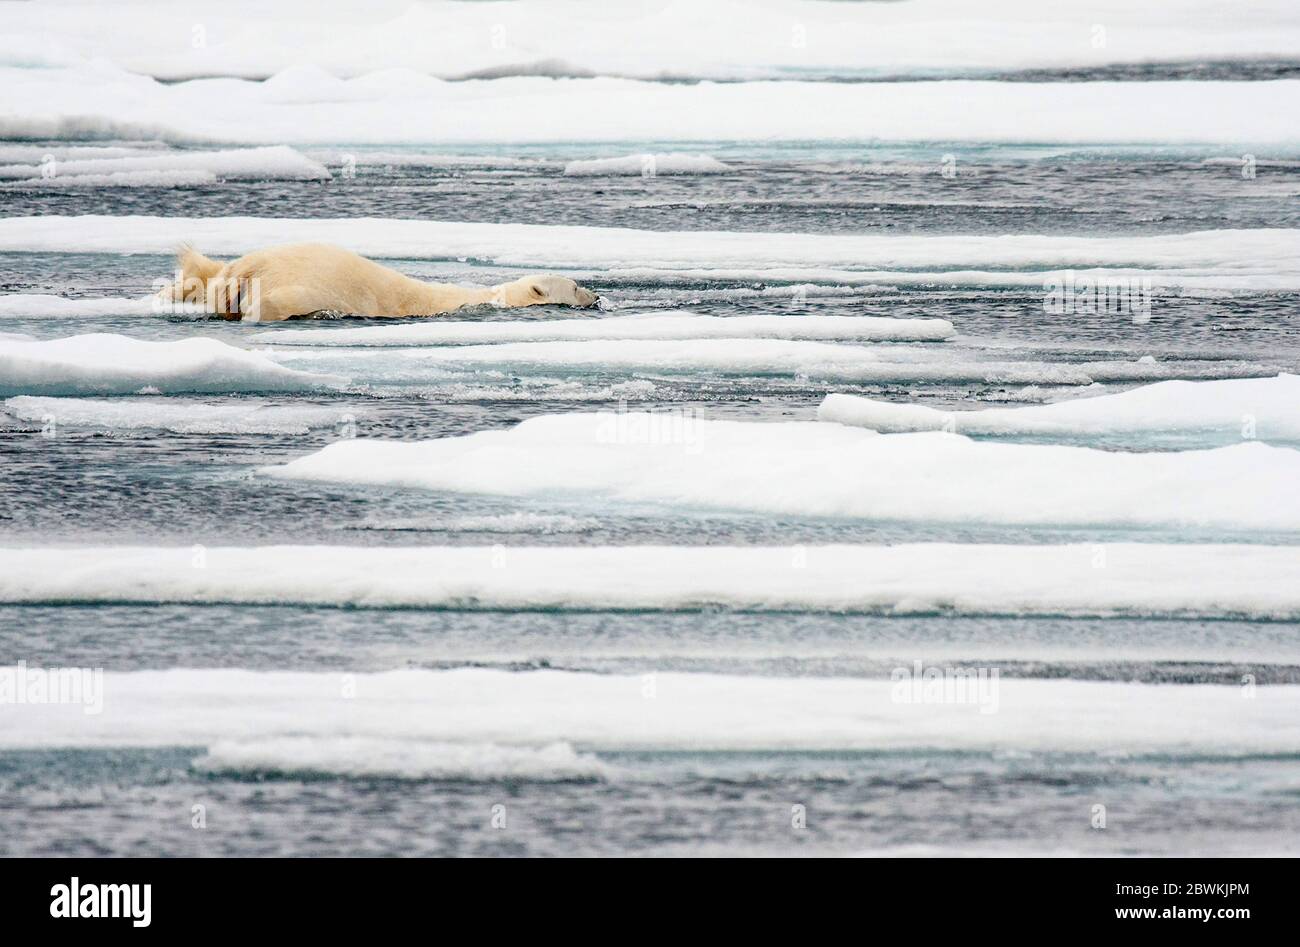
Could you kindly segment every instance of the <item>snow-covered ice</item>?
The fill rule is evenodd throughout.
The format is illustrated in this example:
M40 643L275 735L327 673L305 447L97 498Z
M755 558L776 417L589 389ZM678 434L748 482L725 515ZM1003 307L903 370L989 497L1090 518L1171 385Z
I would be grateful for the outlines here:
M481 154L456 154L436 153L414 150L390 151L359 148L345 149L312 149L307 156L328 168L340 168L353 164L357 167L385 167L448 170L468 169L472 170L527 171L562 170L563 162L545 158L522 157L489 151Z
M902 285L972 285L1045 287L1048 281L1069 271L1078 279L1151 279L1153 287L1300 290L1300 229L1254 229L1132 236L811 234L691 231L665 232L606 227L477 223L384 219L203 218L128 216L0 218L0 252L173 254L179 242L188 241L210 256L230 258L276 243L321 241L336 243L373 258L477 261L500 266L565 272L572 276L607 273L625 278L699 277L703 279L805 281Z
M571 161L565 165L564 174L571 176L643 176L726 173L731 168L711 156L682 153L646 153L609 158L587 159Z
M1258 530L1300 530L1300 452L1255 442L1208 450L1134 454L1067 446L983 442L941 432L884 435L854 427L816 422L761 423L706 420L681 412L603 412L545 416L526 420L513 428L420 442L357 440L337 443L285 465L263 468L263 474L282 478L521 496L557 495L784 514L903 521L1112 526L1196 526Z
M422 347L271 346L260 350L270 359L301 370L346 376L357 383L380 385L423 385L483 372L553 375L557 373L598 375L610 372L646 372L676 377L698 374L777 377L820 382L947 384L954 383L1078 386L1109 382L1185 378L1251 377L1276 374L1275 369L1252 362L1189 360L1161 362L1111 362L1004 361L963 350L948 351L929 346L842 344L794 339L748 338L650 339L598 338L575 341L506 342Z
M962 0L913 0L891 3L809 3L798 0L694 0L689 4L609 2L594 6L581 0L532 0L524 5L380 0L360 6L340 0L295 0L272 5L236 0L215 7L192 0L139 2L122 9L84 1L73 3L29 3L0 8L0 63L49 69L100 60L162 79L220 76L263 78L288 70L295 78L276 91L285 98L308 100L336 94L337 80L384 68L415 82L423 77L617 75L651 78L776 78L801 75L850 77L1100 66L1108 64L1255 58L1289 59L1300 46L1300 18L1287 0L1255 0L1244 10L1205 0L1170 0L1154 6L1113 0L1045 4L1031 0L989 0L974 6Z
M401 739L342 736L334 738L283 736L266 739L222 740L193 762L197 770L218 775L294 774L422 780L426 779L495 780L510 779L536 781L604 778L612 768L590 754L577 754L569 744L559 742L540 746L516 746L487 743L430 742Z
M1300 546L1109 543L1047 546L919 543L915 544L750 547L700 546L379 547L317 546L210 547L204 551L203 568L195 568L192 547L66 547L0 548L0 603L103 603L282 604L383 608L642 610L727 609L902 614L1237 618L1293 621L1300 617ZM498 523L464 523L478 529Z
M138 171L119 171L107 173L52 176L29 175L7 180L0 180L0 190L23 190L80 188L93 189L109 187L176 188L207 186L217 183L217 177L210 172L202 170L142 170Z
M118 316L149 316L159 314L159 299L153 295L134 298L106 297L66 297L48 294L0 294L0 318L26 318L47 317L52 318ZM182 314L203 315L203 308L197 304L185 303L166 303L167 314L178 315ZM158 278L166 278L164 273Z
M859 426L885 433L916 431L946 431L975 435L1028 435L1061 436L1114 433L1230 432L1243 439L1300 440L1300 376L1283 374L1270 378L1231 379L1207 381L1164 381L1123 392L1050 404L974 410L946 411L924 405L895 403L846 394L829 394L817 410L819 420Z
M274 762L272 741L293 738L281 757L286 764L334 765L341 774L391 756L393 740L408 741L413 766L446 743L460 746L467 757L483 745L541 749L565 742L579 753L625 750L709 751L917 750L1250 755L1293 752L1300 739L1300 685L1259 686L1251 700L1244 700L1238 687L1215 685L1154 686L1145 684L986 678L961 685L965 700L931 701L908 680L656 673L652 700L644 676L547 671L517 672L484 669L404 670L350 675L355 697L340 698L341 674L211 669L103 673L101 713L87 713L83 703L12 704L0 716L0 748L212 746L211 764L233 756L262 768ZM340 739L379 741L384 751L339 755ZM558 763L571 768L573 758L563 753ZM226 741L248 741L242 753Z
M0 181L28 181L50 185L118 180L123 181L184 180L186 175L202 183L218 180L327 180L332 176L324 166L285 146L213 151L194 151L140 152L102 157L84 157L36 161L0 165Z
M336 147L342 142L359 146L643 142L692 144L722 141L796 141L907 142L1157 146L1186 145L1250 148L1278 158L1300 149L1299 80L1162 82L999 82L995 81L662 83L618 78L522 77L450 82L400 69L386 69L349 80L333 79L315 68L293 67L263 82L211 78L171 85L100 62L53 69L0 67L0 137L50 140L131 139L210 147L215 143Z
M343 384L345 379L293 370L280 365L262 355L241 349L215 339L198 337L162 342L141 340L113 334L91 334L44 341L0 340L0 395L132 394L146 387L166 393L189 392L241 392L306 390Z
M313 346L422 346L558 340L669 340L758 338L792 340L903 341L942 341L956 334L951 322L939 319L898 319L874 317L782 315L719 317L683 313L661 314L646 313L600 319L562 319L539 321L467 321L441 320L405 325L369 327L339 330L293 329L260 332L250 336L253 342ZM6 299L0 296L0 313Z
M104 428L123 431L158 430L184 434L304 434L311 430L347 424L356 420L356 413L346 408L321 405L290 405L243 399L220 403L161 397L93 399L20 396L7 399L0 406L0 411L20 420L71 427Z
M23 164L38 164L43 161L52 160L57 162L93 159L139 157L168 152L167 146L160 142L136 142L118 145L100 144L81 144L73 145L50 143L33 144L10 142L2 142L0 146L0 164L6 165Z

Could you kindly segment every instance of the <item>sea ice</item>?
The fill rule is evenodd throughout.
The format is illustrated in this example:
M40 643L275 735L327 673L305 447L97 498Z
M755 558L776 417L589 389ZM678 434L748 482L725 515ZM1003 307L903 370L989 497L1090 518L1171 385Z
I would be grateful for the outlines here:
M131 394L147 386L163 392L241 392L303 390L346 384L346 379L291 370L264 357L214 339L198 337L172 341L145 341L112 334L91 334L44 341L0 340L0 395Z
M567 495L596 500L658 502L681 508L700 507L796 515L906 521L1060 525L1193 527L1262 530L1300 530L1300 452L1253 442L1208 450L1127 454L1081 447L987 442L941 432L882 434L843 425L808 422L763 423L701 419L687 412L605 412L538 416L509 429L417 442L362 440L339 442L285 465L263 468L265 474L282 478L521 496Z
M678 313L629 315L600 319L563 319L531 321L468 321L440 320L415 324L344 329L286 329L256 333L252 341L279 344L319 346L417 346L559 340L665 340L758 338L792 340L909 341L942 341L956 334L951 322L939 319L901 319L847 316L774 315L719 317ZM0 313L5 299L0 297Z
M636 176L653 177L658 175L705 174L724 173L732 169L711 156L680 153L654 154L647 153L610 158L601 158L570 161L565 165L564 174L571 176Z
M1100 544L1034 545L919 543L893 545L728 546L435 546L431 547L325 546L208 547L197 569L191 547L64 547L0 548L0 603L160 603L515 610L664 610L726 609L886 614L1018 615L1290 620L1300 619L1300 546L1113 543ZM551 533L592 528L574 517L513 516L464 518L442 524L446 529ZM403 528L401 521L372 528Z
M214 144L338 147L342 140L357 146L516 144L640 142L694 147L703 142L933 142L938 149L958 143L1159 146L1220 146L1232 142L1272 156L1290 155L1300 142L1300 130L1291 118L1300 100L1300 80L1160 82L1070 81L731 82L669 83L618 78L558 78L531 76L453 82L392 68L341 81L295 66L261 82L208 79L169 84L101 62L39 70L0 65L4 101L0 138L81 141L92 139L147 140L210 148ZM187 62L197 62L187 45Z
M322 405L269 404L265 402L240 399L222 403L159 397L94 399L20 396L3 401L3 411L20 420L72 427L108 428L114 430L161 430L185 434L304 434L311 430L355 423L355 411Z
M340 94L338 80L383 70L392 77L377 85L409 88L430 77L623 75L650 78L777 79L803 75L840 78L1004 72L1026 69L1096 68L1114 64L1269 58L1286 61L1300 45L1300 22L1287 0L1252 0L1248 14L1209 0L1168 0L1158 5L1092 0L1085 7L1020 0L988 0L975 6L961 0L911 0L893 3L811 4L797 0L765 0L738 5L732 0L705 0L648 7L614 3L596 9L582 0L533 0L523 5L379 0L360 6L335 0L288 0L273 5L233 0L216 7L190 0L149 0L121 9L83 1L78 3L30 3L0 10L0 63L47 70L106 60L130 71L169 80L222 76L262 79L288 72L273 92L280 100L309 102Z
M0 749L27 749L209 746L199 766L220 768L225 762L262 770L281 765L357 775L368 765L393 764L394 740L408 743L409 777L417 767L456 758L487 776L488 747L519 747L519 755L498 759L504 775L524 764L523 749L550 752L558 765L571 773L575 758L554 744L567 744L576 755L614 751L939 751L1163 754L1175 756L1290 754L1300 741L1300 685L1259 686L1247 701L1237 686L1000 679L993 668L969 669L975 676L954 680L946 700L943 682L930 690L903 661L898 679L743 676L662 672L651 676L483 669L413 669L347 675L351 696L341 698L342 674L195 669L103 673L101 713L88 713L81 703L13 703L0 716ZM345 754L346 741L355 741L356 755ZM19 673L20 668L0 668L0 675Z
M473 223L391 219L199 218L135 216L0 217L0 252L172 254L186 240L214 258L231 258L268 245L293 242L330 241L376 259L470 260L499 267L558 271L586 278L606 273L624 278L694 278L706 280L833 283L838 288L851 284L1025 286L1045 291L1050 281L1068 275L1077 281L1142 287L1144 278L1155 288L1300 290L1300 229L1254 229L1132 236L798 234L694 231L668 232L584 226Z
M1300 376L1283 374L1275 377L1205 381L1164 381L1123 392L1042 405L962 411L946 411L923 405L894 403L845 394L829 394L818 409L818 419L863 427L886 433L942 430L971 435L1025 435L1064 436L1114 433L1199 432L1221 431L1242 439L1300 440Z

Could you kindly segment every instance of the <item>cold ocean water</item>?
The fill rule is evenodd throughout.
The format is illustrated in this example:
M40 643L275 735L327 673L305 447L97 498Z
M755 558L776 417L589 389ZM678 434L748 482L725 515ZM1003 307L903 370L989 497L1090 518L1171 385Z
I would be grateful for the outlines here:
M655 546L786 547L794 569L820 544L968 543L971 547L1075 544L1102 564L1114 543L1300 546L1294 486L1265 517L1223 492L1189 493L1177 518L1147 512L1116 465L1081 494L1051 492L1051 472L1077 463L1052 447L1120 455L1187 454L1187 478L1216 478L1218 451L1250 443L1261 505L1287 477L1297 438L1293 395L1258 395L1258 416L1140 427L1109 422L1105 407L1080 429L973 435L987 449L1040 448L1007 468L1043 467L1022 517L940 450L916 476L935 492L932 517L919 487L897 513L862 508L851 488L875 463L870 442L790 467L828 393L958 412L1101 398L1163 381L1244 381L1300 372L1300 284L1296 271L1300 150L1278 146L1254 156L1226 145L639 141L576 144L299 145L198 180L15 173L0 181L0 541L16 565L27 547L165 547L196 572L230 547L487 547L508 579L513 547ZM403 605L374 592L359 551L357 584L337 591L312 556L286 549L256 602L186 592L152 569L132 573L96 598L91 567L0 580L0 658L12 689L0 711L0 855L1294 854L1300 837L1300 626L1291 600L1191 606L1150 594L1122 607L1076 599L934 600L737 608L720 601L503 605L471 596ZM467 310L457 339L396 342L339 334L392 323L327 317L269 326L153 312L142 298L172 267L166 248L187 238L218 259L333 218L372 218L327 234L418 278L486 284L541 270L570 273L603 296L599 312ZM700 430L709 468L652 459L639 472L545 432L509 448L516 467L481 466L453 440L563 413L608 411L625 447L684 451L679 439L656 445L646 411L680 433L709 420L769 427ZM167 160L214 151L143 139L11 136L0 152L13 165L138 158L103 172L175 174ZM1178 69L1014 74L1016 82L1285 79L1295 64L1212 63ZM333 444L374 439L449 444L416 470L361 453L308 478L276 471ZM498 324L656 317L680 317L633 337L481 339ZM975 700L913 706L893 685L924 668L996 671ZM45 705L32 678L53 668L97 669L100 707ZM946 340L845 338L844 322L862 317L948 320L956 333ZM123 369L119 337L165 344L201 337L223 343L204 356L159 346L145 360L171 374ZM756 323L705 340L679 321L773 316L812 327L792 338ZM453 231L388 231L384 220L554 227L535 238L515 230ZM1084 302L1049 312L1049 279L1077 273ZM1116 306L1093 305L1087 276L1125 289ZM82 335L71 356L29 346ZM569 162L659 154L587 169ZM849 243L801 243L782 235L822 235Z

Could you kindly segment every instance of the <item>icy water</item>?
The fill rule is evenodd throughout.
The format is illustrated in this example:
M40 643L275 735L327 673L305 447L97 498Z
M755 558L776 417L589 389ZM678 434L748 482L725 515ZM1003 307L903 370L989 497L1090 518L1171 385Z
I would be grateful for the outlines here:
M385 855L824 854L872 853L1255 854L1294 852L1300 833L1300 748L1277 741L1228 753L1188 739L1156 751L1129 746L1175 704L1131 715L1121 731L1075 743L1102 698L1080 697L1055 746L1013 733L960 745L855 749L693 748L689 730L669 745L646 748L637 728L568 747L582 764L551 769L475 761L417 771L288 752L247 758L185 735L167 739L169 704L152 705L142 672L177 672L176 692L207 692L204 671L312 672L333 689L356 677L406 669L426 673L430 694L462 669L645 682L677 674L786 682L879 681L912 662L997 668L1008 683L1106 684L1198 704L1199 688L1277 690L1300 684L1300 627L1289 621L785 613L480 611L173 604L0 604L0 665L102 668L131 711L103 710L114 731L47 745L21 727L0 753L0 855L380 854ZM265 352L287 367L347 375L351 382L328 391L134 394L113 400L127 412L101 424L0 408L0 541L5 545L683 545L950 542L1107 544L1114 541L1300 543L1295 530L1188 525L1031 526L802 516L578 496L515 496L271 479L257 472L352 437L426 440L508 428L533 416L600 409L691 411L701 417L764 422L812 421L825 394L838 391L943 408L1040 404L1163 380L1261 377L1300 370L1300 295L1284 288L1170 289L1154 295L1148 319L1120 313L1047 314L1039 288L979 285L963 276L908 285L843 280L833 271L810 281L631 275L640 260L612 259L582 275L609 305L591 318L683 310L709 316L873 316L948 319L958 332L949 342L846 343L967 368L882 382L726 366L486 364L399 371L398 356L320 345L299 349L250 340L265 327L180 316L5 311L0 331L45 340L95 332L164 342L201 336ZM386 158L343 147L305 152L336 171L352 159L356 175L320 181L248 180L182 188L3 185L3 217L73 216L396 218L632 228L657 232L729 231L821 234L1143 236L1300 226L1300 162L1281 154L1247 179L1226 149L966 147L621 143L608 146L463 148L459 164L413 148ZM27 249L0 253L0 293L84 299L142 297L171 264L164 255ZM710 154L730 165L722 174L575 177L562 173L569 159L665 150ZM1240 438L1224 431L1164 436L1100 431L1075 442L1123 452L1225 446ZM474 259L402 259L385 262L419 278L493 284L522 270ZM203 420L205 408L242 404L286 411L287 429L251 433ZM473 310L465 320L573 318L561 309L515 314ZM607 711L574 683L571 700L584 727ZM329 333L381 322L341 319L276 326ZM195 424L156 419L155 404L185 405ZM328 738L378 740L357 719ZM496 682L483 698L509 708L515 692ZM230 727L253 739L261 723L253 712ZM29 389L0 373L6 399Z
M7 215L154 214L166 216L367 217L614 226L656 230L709 230L819 233L1140 234L1297 225L1300 163L1268 154L1254 155L1255 177L1241 175L1243 155L1224 147L890 145L818 143L750 145L706 141L695 143L631 142L570 146L460 147L451 156L414 148L303 148L302 153L336 173L330 181L246 181L179 189L93 188L15 181L2 184ZM708 154L726 166L718 173L597 176L565 175L566 163L598 156L677 152ZM32 164L43 152L58 155L66 143L30 143Z

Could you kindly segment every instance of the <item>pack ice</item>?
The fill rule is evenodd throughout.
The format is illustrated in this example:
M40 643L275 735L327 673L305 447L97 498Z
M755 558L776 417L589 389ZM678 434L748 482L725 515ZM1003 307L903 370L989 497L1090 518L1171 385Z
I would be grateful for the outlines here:
M985 442L942 432L883 434L848 426L811 422L762 423L708 420L677 412L606 412L534 417L511 429L419 442L360 440L337 443L285 465L263 468L263 473L280 478L403 486L511 496L554 495L800 515L894 520L1014 524L1213 527L1259 530L1300 530L1300 452L1253 442L1209 450L1145 453L1111 452L1082 447Z
M1292 753L1300 738L1300 685L1258 687L1252 700L1243 700L1237 688L1214 685L1155 686L1129 683L1008 679L987 681L976 702L901 702L890 679L744 676L663 672L654 674L655 700L646 699L645 677L546 670L520 672L491 669L409 670L354 674L355 697L339 699L339 673L261 672L230 669L179 669L162 671L104 672L102 713L88 715L80 704L15 704L0 715L0 748L195 746L213 748L209 763L274 768L277 745L285 766L347 772L364 768L367 761L393 766L393 740L407 742L410 768L436 764L449 745L461 747L462 763L474 759L477 747L547 748L563 742L579 752L634 750L692 751L915 750L1169 753L1174 755ZM556 762L572 768L573 758L561 752ZM352 740L353 757L342 755Z
M213 403L186 399L157 397L89 399L80 398L19 396L3 401L3 411L20 420L72 427L103 428L122 431L161 430L184 434L302 434L314 429L347 423L354 416L342 409L319 405L278 405L260 401L237 399L229 403Z
M727 280L778 283L819 282L837 284L1028 286L1041 290L1047 280L1068 272L1083 280L1150 279L1153 289L1300 290L1300 229L1219 230L1149 236L931 235L815 234L706 231L659 232L620 228L385 219L203 218L137 216L0 218L0 252L125 253L171 255L179 242L189 241L214 258L233 258L260 247L289 242L332 242L374 259L473 260L509 268L558 271L579 279L605 273L624 278Z
M1270 378L1230 379L1206 381L1164 381L1120 393L1080 398L1053 404L949 412L923 405L894 403L846 394L828 394L817 411L819 420L869 428L884 433L915 431L949 431L973 435L1023 435L1064 436L1114 433L1217 432L1235 439L1300 440L1300 375L1283 374Z
M112 334L90 334L43 341L0 339L0 395L131 394L147 387L162 392L242 392L304 390L347 383L346 379L298 371L279 365L265 357L206 337L160 342L140 340Z
M0 548L0 602L248 604L386 608L644 610L731 609L885 614L1044 615L1294 620L1300 616L1300 546L1125 543L1054 545L911 543L895 545L763 546L547 546L531 547L445 546L396 548L310 545L207 548L202 569L194 568L192 547Z
M788 340L901 341L941 341L956 335L952 323L942 319L888 318L857 316L766 315L723 317L676 313L658 315L647 313L600 319L560 319L540 321L470 321L442 320L406 325L369 327L350 329L278 329L253 334L251 341L275 344L321 346L414 346L574 340L674 340L763 338Z

